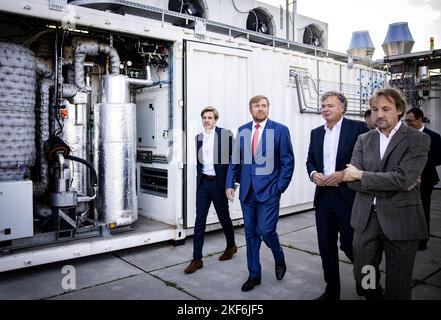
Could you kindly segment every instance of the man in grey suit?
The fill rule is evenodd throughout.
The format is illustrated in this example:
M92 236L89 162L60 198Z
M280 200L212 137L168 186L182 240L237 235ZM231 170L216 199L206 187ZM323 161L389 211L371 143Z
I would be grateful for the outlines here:
M378 90L370 100L372 115L375 119L377 128L359 136L353 152L351 162L345 171L344 180L349 182L348 186L357 191L352 210L351 224L354 229L354 274L358 293L368 299L382 298L382 290L379 282L380 278L379 267L384 250L386 261L386 278L385 299L410 299L412 273L419 240L427 238L427 229L418 186L419 178L427 161L430 139L427 135L406 126L400 120L406 111L406 104L399 91L391 88Z

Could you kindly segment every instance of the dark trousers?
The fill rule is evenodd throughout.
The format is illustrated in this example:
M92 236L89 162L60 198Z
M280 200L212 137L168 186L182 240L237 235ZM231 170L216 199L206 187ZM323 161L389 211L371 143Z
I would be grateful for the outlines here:
M354 276L356 281L357 291L358 295L366 295L368 289L363 287L363 278L369 275L365 266L370 266L374 267L376 275L376 287L378 287L380 277L379 266L384 250L386 263L386 278L385 299L394 300L407 300L411 298L411 284L413 268L419 240L411 240L405 241L389 240L384 234L378 221L377 214L372 207L366 229L360 233L355 230L353 243L355 260L354 265Z
M245 199L241 203L243 214L245 232L247 248L247 264L249 272L249 276L253 278L261 278L260 252L260 248L262 240L272 251L276 264L284 263L284 254L280 244L278 235L276 231L279 214L280 195L263 202L259 202L255 197L254 191L250 189Z
M197 189L196 202L196 218L194 230L193 255L194 260L202 258L202 250L204 242L204 237L207 217L211 202L213 202L218 218L226 238L226 244L228 248L235 244L233 227L229 212L228 200L225 194L225 190L220 188L215 178L213 179L208 179L203 177Z
M317 202L316 211L316 221L319 249L322 261L322 265L324 273L324 279L326 283L326 292L331 295L340 295L339 261L337 241L338 239L338 233L340 233L340 249L345 253L349 260L353 261L353 250L352 246L353 234L353 229L350 224L351 209L341 197L340 192L337 187L325 187L321 192L320 197Z
M429 184L423 182L420 187L420 194L422 202L424 212L426 221L427 228L429 236L430 238L430 215L431 201L431 197L434 187L433 185ZM426 240L422 240L423 242L427 242L428 240L427 238Z

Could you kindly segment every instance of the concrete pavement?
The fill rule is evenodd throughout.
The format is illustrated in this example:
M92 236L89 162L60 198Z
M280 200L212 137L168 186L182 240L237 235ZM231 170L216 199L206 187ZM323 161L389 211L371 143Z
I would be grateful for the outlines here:
M0 299L24 299L89 300L100 299L123 300L199 300L306 300L313 299L321 294L325 287L317 242L314 211L281 217L279 221L278 230L285 253L287 266L287 273L282 281L277 281L274 272L274 261L270 250L262 243L261 253L262 275L262 284L246 294L239 289L247 277L246 256L246 248L243 227L236 228L235 232L238 249L232 260L219 262L218 258L225 248L225 241L222 231L206 233L204 249L204 267L193 274L186 275L183 270L191 261L193 239L189 236L183 246L175 246L165 243L151 245L90 257L8 272L0 273ZM441 300L441 191L435 191L433 196L432 229L430 241L426 251L418 252L413 277L413 300ZM340 271L342 286L342 299L356 300L361 299L356 295L351 265L345 256L340 254ZM77 282L75 290L64 290L61 285L64 275L60 272L65 265L75 266Z

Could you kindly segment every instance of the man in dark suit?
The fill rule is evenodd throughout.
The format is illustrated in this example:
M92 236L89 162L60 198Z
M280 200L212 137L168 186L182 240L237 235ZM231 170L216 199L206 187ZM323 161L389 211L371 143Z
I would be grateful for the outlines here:
M351 162L345 171L344 180L349 182L348 186L357 191L352 211L351 225L354 229L354 274L358 294L363 295L368 299L381 298L382 292L379 282L380 278L379 265L384 250L386 262L386 285L384 299L411 299L411 282L414 263L419 241L427 237L427 229L418 188L418 180L426 163L430 142L429 136L406 126L400 121L406 110L406 104L400 92L392 88L379 89L371 98L370 103L372 115L376 120L377 129L360 136L355 146Z
M376 126L374 121L373 120L372 115L371 117L372 111L369 109L364 112L364 120L366 124L370 130L374 129L375 127Z
M247 262L249 274L248 280L242 286L242 291L249 291L261 283L261 268L259 254L262 239L272 251L275 262L275 272L277 280L282 280L286 270L284 255L276 230L278 220L280 199L281 195L287 188L291 180L294 168L294 157L289 130L286 126L268 119L269 107L269 101L267 97L258 95L252 98L249 103L250 112L254 120L240 127L239 127L228 172L226 184L226 194L229 200L233 202L235 190L235 183L240 183L239 196L242 208L247 248Z
M368 131L366 124L361 121L351 120L344 117L347 106L347 100L344 95L338 92L331 91L323 94L321 98L321 112L326 123L311 131L310 145L306 164L308 173L312 182L316 184L314 203L316 210L316 222L319 247L326 286L325 292L316 300L340 300L340 292L339 261L337 242L339 232L340 234L341 249L351 261L353 261L352 244L353 230L350 224L351 211L355 192L349 189L343 180L344 170L351 158L354 145L359 135Z
M207 107L202 110L201 114L204 131L196 136L197 152L197 180L196 203L196 218L194 230L193 255L193 259L188 267L184 270L186 274L190 274L203 267L202 252L207 215L211 204L213 202L220 223L221 223L226 239L226 248L223 254L219 258L220 261L232 259L233 254L237 252L237 248L235 243L233 227L229 212L228 201L225 192L225 185L227 172L232 151L233 137L231 131L215 126L220 114L214 107Z
M420 193L423 207L425 215L428 232L430 237L430 213L431 197L434 187L439 181L439 177L435 166L441 165L441 136L437 133L429 129L423 124L424 114L422 110L414 107L406 112L405 120L408 126L423 132L429 135L431 142L426 165L421 176ZM418 250L426 250L428 239L420 241Z

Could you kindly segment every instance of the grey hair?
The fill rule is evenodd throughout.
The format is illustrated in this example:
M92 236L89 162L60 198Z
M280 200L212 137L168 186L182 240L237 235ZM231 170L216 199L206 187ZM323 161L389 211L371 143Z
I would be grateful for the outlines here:
M343 106L344 108L344 112L346 112L347 107L348 103L347 99L344 94L341 93L336 91L328 91L324 93L323 94L321 97L321 104L326 99L333 96L337 97L340 102Z

